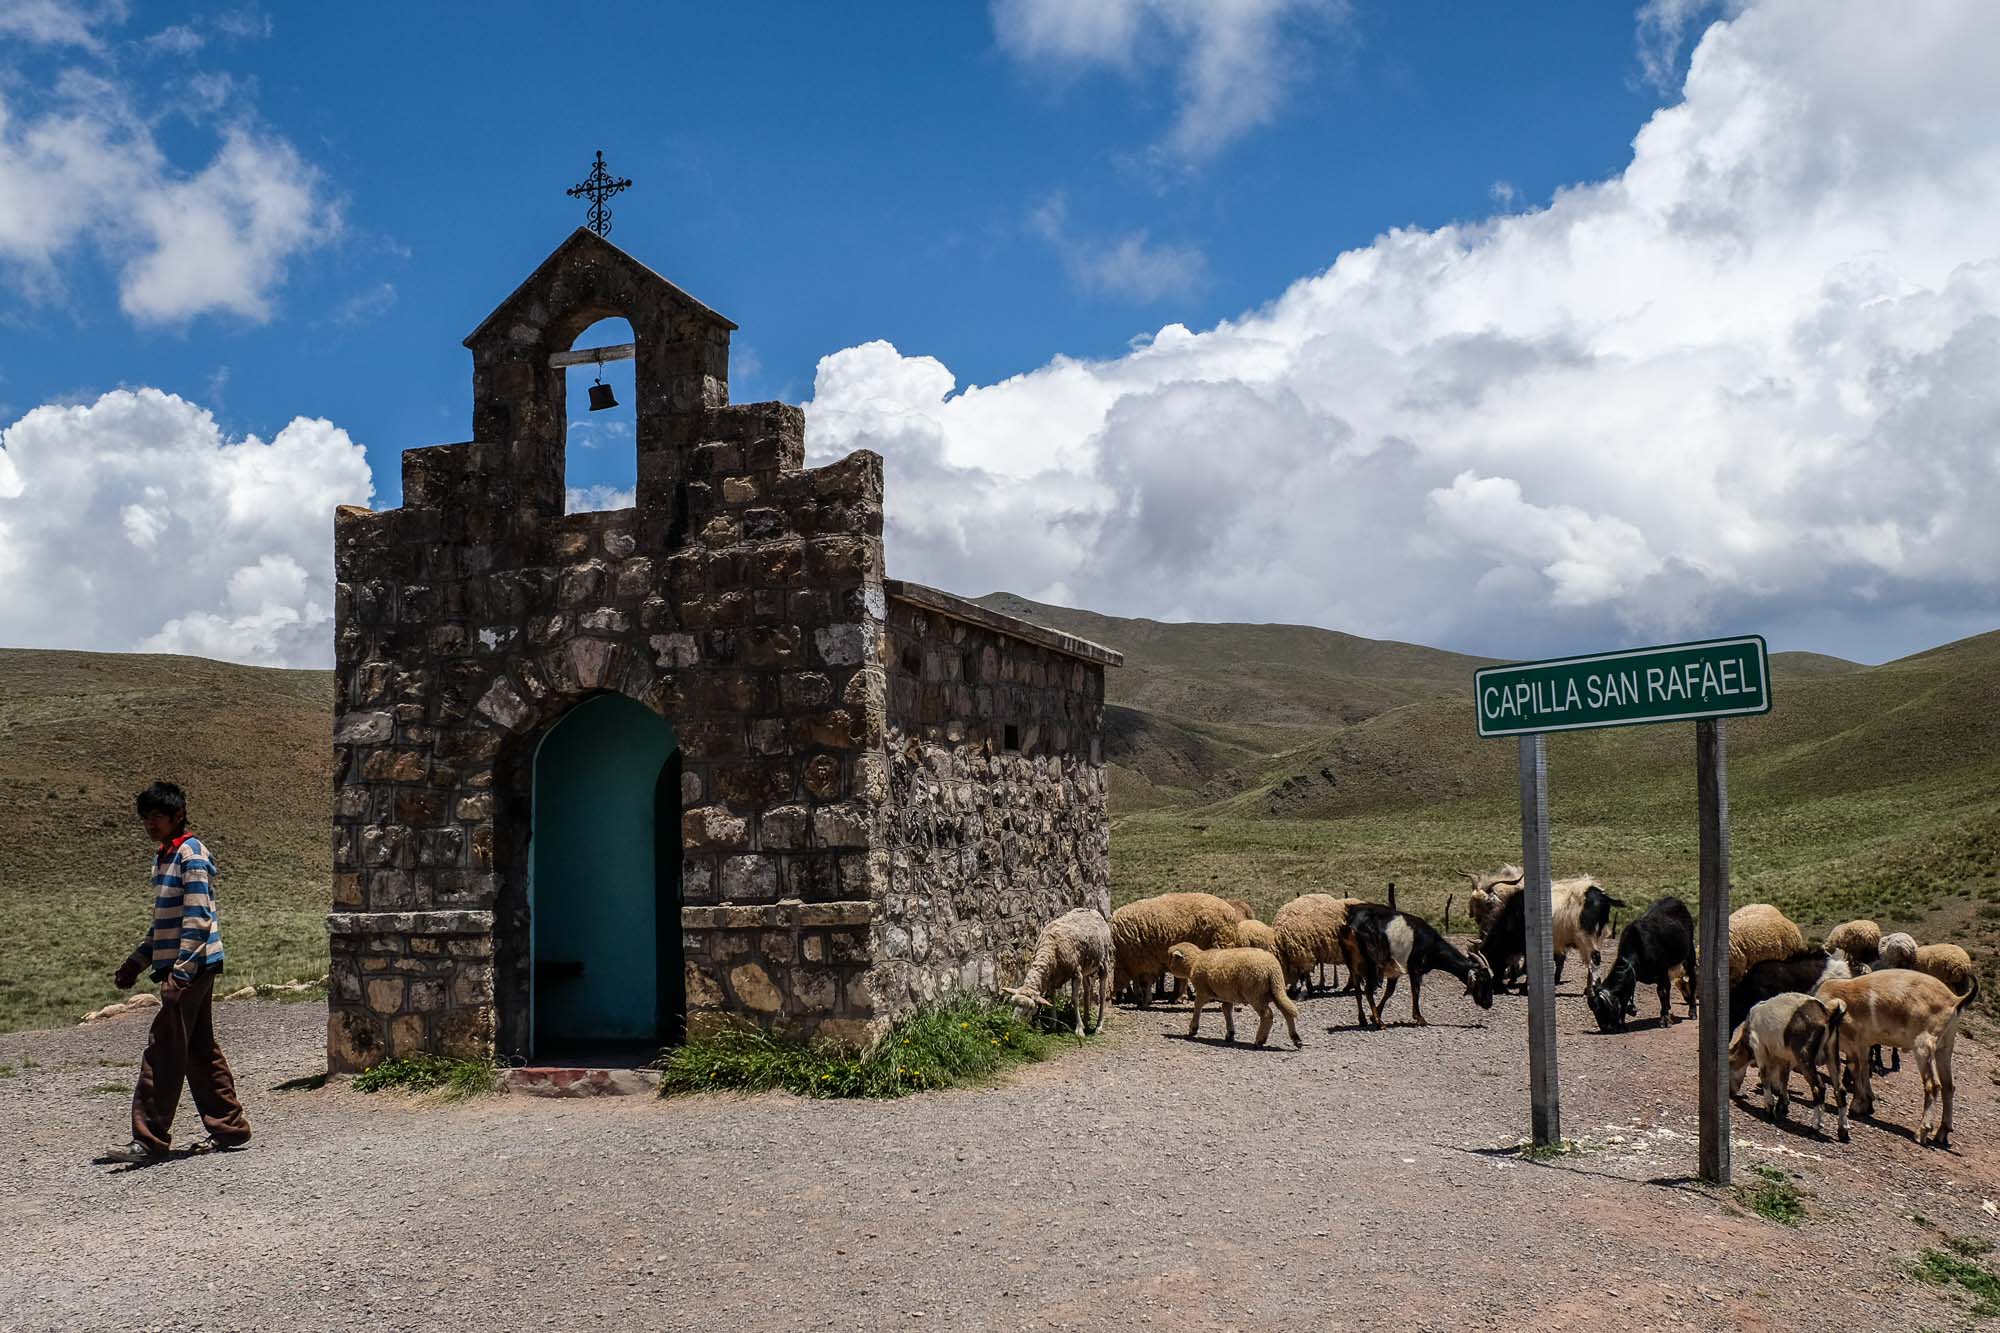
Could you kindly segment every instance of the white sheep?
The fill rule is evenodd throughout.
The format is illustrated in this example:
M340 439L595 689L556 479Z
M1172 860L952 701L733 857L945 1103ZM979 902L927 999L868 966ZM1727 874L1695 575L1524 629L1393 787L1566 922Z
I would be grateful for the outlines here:
M1762 961L1787 959L1807 949L1803 932L1776 907L1768 904L1751 904L1734 910L1729 919L1729 974L1732 985L1739 980L1749 968Z
M1823 982L1818 998L1829 1006L1838 1001L1846 1004L1849 1019L1837 1036L1835 1051L1853 1077L1854 1115L1869 1117L1873 1110L1870 1047L1887 1046L1913 1051L1923 1084L1924 1100L1918 1131L1918 1145L1947 1146L1952 1126L1954 1091L1951 1060L1962 1013L1980 994L1976 976L1962 996L1935 977L1914 970L1888 969L1849 979ZM1941 1102L1941 1112L1932 1129L1933 1102Z
M1876 969L1915 969L1918 949L1917 942L1907 932L1895 932L1882 937L1875 962Z
M1141 1008L1149 1007L1155 983L1167 972L1167 952L1180 941L1191 941L1203 947L1235 947L1240 916L1230 904L1214 895L1197 892L1175 892L1135 901L1115 910L1110 919L1114 961L1113 994L1123 996L1128 985L1137 984L1136 1000Z
M1949 987L1954 993L1963 994L1974 984L1974 968L1969 953L1959 945L1946 943L1920 945L1915 951L1914 970L1936 978Z
M1830 951L1838 951L1852 964L1865 967L1873 965L1878 955L1883 935L1880 926L1872 920L1858 919L1840 924L1828 931L1823 946Z
M1273 916L1274 952L1281 961L1288 988L1298 984L1310 991L1314 969L1329 964L1351 963L1343 933L1349 908L1361 900L1352 898L1336 898L1325 893L1304 894L1283 905Z
M1247 918L1237 924L1236 947L1263 949L1278 956L1278 946L1275 927L1252 918Z
M1767 1114L1774 1123L1789 1114L1789 1078L1796 1071L1805 1078L1814 1103L1813 1132L1821 1133L1827 1091L1832 1088L1838 1112L1838 1138L1848 1142L1848 1100L1839 1078L1837 1038L1846 1017L1846 1003L1837 999L1830 1003L1794 990L1759 1001L1734 1033L1729 1048L1732 1095L1740 1093L1748 1065L1754 1061L1758 1069Z
M1229 948L1207 949L1182 941L1169 950L1169 968L1176 974L1189 982L1193 991L1193 1006L1187 1036L1195 1037L1203 1008L1211 1001L1221 1004L1227 1041L1235 1042L1233 1006L1241 1003L1255 1008L1260 1020L1255 1044L1265 1045L1273 1022L1273 1007L1284 1016L1293 1047L1303 1047L1296 1022L1297 1007L1286 995L1283 970L1276 956L1259 948Z
M1018 986L1002 990L1025 1020L1037 1006L1051 1007L1048 997L1068 984L1075 1011L1074 1033L1078 1038L1101 1028L1110 988L1112 945L1111 928L1102 915L1093 908L1076 908L1046 925L1039 935L1036 952ZM1097 1001L1097 1021L1087 1025L1090 1000L1094 993Z

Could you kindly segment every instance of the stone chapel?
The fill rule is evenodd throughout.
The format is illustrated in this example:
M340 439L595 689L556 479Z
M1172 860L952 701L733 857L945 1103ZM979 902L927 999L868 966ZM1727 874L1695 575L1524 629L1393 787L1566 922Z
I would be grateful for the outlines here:
M420 1050L548 1063L658 1047L725 1022L862 1045L913 1005L956 988L987 988L1019 977L1042 923L1077 905L1110 910L1102 709L1108 649L884 574L882 459L867 450L807 469L802 410L788 404L728 402L730 322L589 230L578 229L472 332L473 440L404 452L400 508L337 511L337 688L328 1057L335 1073ZM611 512L565 513L566 357L585 328L615 315L634 331L636 504Z

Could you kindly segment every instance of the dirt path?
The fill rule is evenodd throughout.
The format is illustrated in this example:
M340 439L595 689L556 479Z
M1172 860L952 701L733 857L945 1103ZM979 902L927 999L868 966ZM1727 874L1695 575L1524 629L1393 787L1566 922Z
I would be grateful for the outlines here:
M135 1170L91 1165L92 1152L120 1137L126 1086L144 1034L143 1016L62 1031L0 1035L1 1096L0 1211L11 1251L0 1282L0 1329L472 1329L557 1327L1470 1329L1951 1328L1967 1324L1965 1306L1908 1276L1913 1259L1940 1234L2000 1239L2000 1164L1992 1055L1967 1039L1958 1046L1958 1137L1951 1153L1921 1152L1907 1136L1920 1094L1912 1066L1877 1085L1881 1120L1842 1145L1736 1114L1738 1172L1768 1161L1798 1172L1810 1215L1798 1229L1772 1224L1693 1184L1692 1024L1599 1038L1573 992L1561 999L1564 1132L1597 1148L1545 1166L1490 1151L1518 1142L1526 1123L1522 1001L1504 997L1488 1015L1436 987L1427 1001L1434 1027L1355 1033L1351 1000L1308 1001L1303 1053L1181 1041L1186 1011L1115 1012L1109 1038L995 1087L881 1103L807 1103L783 1096L558 1102L512 1097L447 1108L396 1095L276 1088L320 1068L323 1009L236 1001L219 1020L259 1136L251 1150Z

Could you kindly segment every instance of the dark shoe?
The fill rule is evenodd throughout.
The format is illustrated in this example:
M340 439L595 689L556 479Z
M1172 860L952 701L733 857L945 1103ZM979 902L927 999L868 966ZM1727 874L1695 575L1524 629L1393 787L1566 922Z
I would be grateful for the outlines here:
M210 1133L193 1151L200 1153L233 1152L248 1148L249 1138L223 1140Z

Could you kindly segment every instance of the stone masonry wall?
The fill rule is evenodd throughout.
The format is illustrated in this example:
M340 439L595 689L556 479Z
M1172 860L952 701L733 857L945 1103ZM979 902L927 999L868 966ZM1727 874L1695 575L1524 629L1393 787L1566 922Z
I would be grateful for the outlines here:
M1090 906L1109 914L1109 843L1101 736L1104 664L1031 642L900 596L890 597L888 622L890 800L884 812L884 843L891 862L889 888L875 929L875 1010L894 1013L955 988L985 988L1018 982L1044 923L1077 906ZM912 590L931 602L957 603L926 590ZM980 610L960 602L963 616Z
M868 996L843 978L853 959L828 957L828 976L805 972L807 950L833 949L830 937L778 944L801 930L797 900L842 923L865 917L888 869L870 854L877 807L885 797L881 463L863 452L822 469L803 470L803 416L794 406L766 404L707 409L688 452L677 506L553 517L483 506L482 469L507 467L505 452L479 443L406 453L403 509L342 509L337 518L336 926L328 1053L334 1069L362 1068L381 1054L468 1044L482 1024L499 1052L521 1053L527 1044L527 873L533 746L570 706L601 691L618 691L657 710L675 727L683 757L683 896L689 1023L723 1012L774 1017L809 1032L823 1019L868 1020ZM416 951L410 914L492 913L491 957ZM367 986L376 956L413 984ZM730 904L726 919L697 909Z

